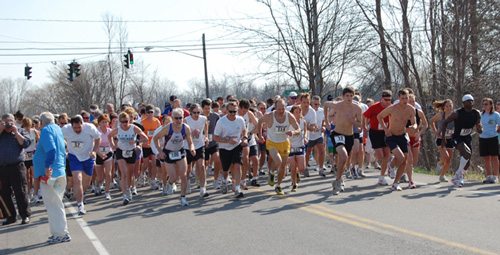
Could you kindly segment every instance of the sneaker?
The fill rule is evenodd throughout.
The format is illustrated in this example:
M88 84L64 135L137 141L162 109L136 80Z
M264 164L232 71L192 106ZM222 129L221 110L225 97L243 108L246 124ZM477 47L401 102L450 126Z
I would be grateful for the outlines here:
M240 184L242 189L244 190L248 190L248 188L246 184L246 180L241 180L241 183Z
M356 168L353 166L351 169L351 174L353 177L353 179L358 179L358 176Z
M443 167L438 160L436 167L436 174L440 174L442 170L442 166Z
M138 195L137 188L136 187L132 187L131 190L132 195Z
M308 170L307 166L304 172L304 177L310 177L309 168Z
M275 189L275 193L276 191L277 195L284 195L284 192L282 191L280 186L276 186Z
M172 184L169 182L167 182L167 187L168 188L164 189L164 193L167 195L172 195L174 192L173 188L173 184Z
M402 189L399 185L398 183L394 183L391 188L392 191L402 191Z
M158 185L153 179L152 181L151 179L150 184L151 189L156 190L158 189Z
M63 237L55 237L53 236L49 237L48 241L46 241L50 244L55 244L63 242L70 242L71 240L71 236L70 238L69 234L67 234Z
M159 191L163 191L163 183L161 182L159 183L158 184L158 189Z
M391 158L388 164L388 174L391 179L394 179L396 174L395 171L394 167L391 167L390 165L394 159L394 157L391 157Z
M182 197L180 198L181 206L189 206L189 204L186 199L185 197Z
M129 188L126 193L127 197L129 201L132 200L132 194L133 196L132 192L132 188Z
M405 183L409 183L409 179L407 174L405 173L401 176L400 181L400 182Z
M297 171L296 177L297 175L297 183L300 183L301 179L300 175Z
M488 176L484 181L483 179L483 184L493 184L494 182L494 178L493 180L492 176Z
M408 188L411 189L415 189L416 187L416 186L413 181L410 181L408 185Z
M440 182L448 182L449 181L446 176L442 175L444 176L440 176L439 179Z
M216 190L221 189L219 182L217 179L214 179L214 189Z
M40 202L40 200L38 195L34 195L33 202L35 204L41 203Z
M222 194L226 194L228 190L227 183L227 181L223 181L222 184Z
M266 174L265 171L261 168L259 171L259 175L265 175Z
M323 166L323 168L319 170L319 176L326 177L325 170L326 170Z
M101 184L100 187L101 195L103 191L104 193L105 191L105 186Z
M176 183L173 183L172 186L173 193L175 193L177 191L177 187Z
M275 174L270 172L269 171L268 183L270 186L274 186L275 184Z
M100 188L96 188L94 194L95 192L95 196L100 196L102 194L100 190Z
M86 214L86 210L85 210L83 205L79 205L81 206L78 206L78 214L79 216L84 215Z
M388 186L388 182L386 180L384 176L379 176L378 185L383 186Z
M352 174L350 170L348 168L344 173L347 179L352 179Z
M497 176L493 176L493 182L494 184L498 184L498 177Z
M451 179L452 184L456 187L459 187L459 178L458 174L455 174Z
M381 170L381 167L379 163L377 162L375 162L375 169Z
M93 193L97 190L96 189L95 186L91 184L89 188L90 188L90 192Z
M260 185L257 181L257 179L252 179L251 182L251 186L258 187L260 187Z
M208 195L210 194L202 189L200 189L200 197L203 198L210 196Z
M105 192L105 199L107 200L111 200L111 197L109 192Z
M459 177L458 184L459 182L459 187L462 187L464 185L463 174L460 174Z
M166 188L162 190L162 196L170 195L168 193L168 192L167 188Z
M363 173L363 169L362 168L358 168L358 171L357 172L359 177L365 178L367 176Z
M297 185L296 184L292 186L291 192L296 192L297 190Z
M69 201L71 197L71 192L67 190L64 192L64 195ZM35 196L37 196L36 194Z
M83 196L83 204L87 204L86 195L84 191Z
M208 176L213 176L214 174L213 170L213 166L212 165L208 165L210 166L207 166L207 171L206 169L207 175Z
M191 182L189 177L187 180L187 187L186 192L187 194L191 194Z
M342 190L340 191L344 191L344 188L343 188L345 185L344 179L341 179L340 182L341 182Z
M243 192L239 191L241 192L236 193L234 197L237 198L243 198L244 196Z
M333 191L333 195L339 195L339 194L342 190L342 182L339 180L334 180L332 183Z

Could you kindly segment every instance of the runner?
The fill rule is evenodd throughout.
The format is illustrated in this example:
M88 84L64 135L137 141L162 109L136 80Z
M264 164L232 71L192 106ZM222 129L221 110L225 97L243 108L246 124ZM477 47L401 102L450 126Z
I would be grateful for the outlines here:
M218 105L218 102L211 102L206 99L202 101L202 106L203 116L207 118L209 123L208 128L208 138L209 142L206 147L205 154L205 163L211 168L212 164L211 163L213 160L213 165L214 189L220 189L220 186L218 178L220 176L222 182L222 173L220 172L222 167L219 155L219 151L218 147L217 142L214 141L213 136L216 124L220 118L217 112L211 112L211 106L215 104Z
M391 188L394 191L401 191L402 189L399 185L399 181L405 170L409 155L408 154L408 140L406 130L410 130L413 134L417 130L415 126L416 122L415 112L415 108L408 104L408 92L405 88L398 91L398 96L399 102L386 108L380 113L377 116L377 120L381 125L385 133L385 141L394 157L393 161L395 165L399 165L395 177L394 182ZM383 119L389 116L389 122L387 126ZM410 127L406 125L408 120L410 120Z
M353 87L345 87L342 92L342 101L338 102L329 101L325 103L323 119L327 120L330 107L335 115L335 119L336 123L335 128L330 135L338 158L336 179L332 182L333 190L333 194L337 195L344 190L343 185L342 177L344 173L348 157L351 152L354 141L353 130L353 126L361 127L361 107L358 105L353 103L354 91ZM330 128L329 123L324 123L329 131Z
M499 143L498 136L500 132L500 114L496 112L493 100L490 98L485 98L482 100L483 104L483 110L481 114L481 123L483 127L483 132L479 136L479 145L480 155L483 159L485 163L486 172L487 178L482 183L490 183L494 184L498 183L499 165L498 154L499 156Z
M257 125L251 124L250 122L248 131L249 130L255 131L256 132L249 135L249 139L250 139L248 144L249 150L249 162L253 163L251 169L249 163L247 171L248 172L249 180L251 181L250 186L260 187L257 177L259 173L259 169L258 150L258 145L255 133L257 132ZM256 109L252 107L248 110L255 115L259 113ZM257 116L256 118L255 116L256 120L258 120Z
M302 173L305 171L305 146L307 143L307 132L305 120L301 114L301 109L299 105L292 105L291 112L297 121L299 119L299 126L302 132L294 135L289 138L291 147L289 156L288 157L288 161L290 165L292 183L292 187L291 191L294 192L297 190L297 183L300 182L300 176L299 172ZM291 131L295 131L294 127L290 127Z
M432 106L439 112L430 120L430 126L434 133L436 137L435 141L439 152L441 156L436 168L436 172L440 174L439 181L442 182L448 182L446 175L450 166L453 157L454 147L451 137L454 131L454 122L448 123L446 127L444 141L445 139L446 146L444 147L441 146L443 138L441 135L442 131L441 129L444 122L453 112L453 102L449 99L445 99L447 100L435 101ZM436 121L437 123L437 128L436 125Z
M365 113L362 114L370 121L364 123L363 132L368 133L372 148L375 152L376 160L382 160L381 170L378 182L379 185L388 185L388 184L384 177L386 172L390 156L390 151L389 147L385 144L385 133L382 127L382 123L379 122L376 116L386 108L391 105L392 92L389 90L382 91L381 101L378 102L371 105ZM384 121L385 125L387 126L389 118L385 118ZM368 130L368 122L370 126Z
M267 135L266 147L272 160L272 165L269 166L269 177L268 184L273 187L275 183L275 172L279 167L278 180L274 191L279 195L285 195L281 188L281 183L285 175L287 163L287 159L290 153L290 143L288 136L298 135L302 132L294 116L289 112L285 110L286 102L281 98L276 100L275 105L275 110L263 116L258 122L259 140L263 141L262 131L262 127L265 123L269 127ZM291 126L294 130L290 130Z
M319 129L317 123L317 119L316 112L310 105L310 95L307 93L301 93L299 97L301 108L301 112L304 117L305 120L307 125L307 130L310 136L313 131L318 131ZM308 142L307 148L305 160L306 160L306 165L307 167L309 161L312 148L316 144L309 144ZM306 169L303 176L308 177L309 177L309 171L306 166ZM311 149L308 148L311 147Z
M264 140L258 140L259 156L259 175L265 175L265 173L263 169L262 169L266 160L266 158L268 154L268 152L266 148L267 130L267 128L265 124L262 128L262 132ZM258 113L256 114L257 118L258 119L262 118L266 113L266 103L262 101L257 105L258 109ZM268 164L270 159L272 158L268 157Z
M246 146L248 142L244 119L236 114L238 109L236 102L229 102L226 107L228 114L220 119L217 123L214 132L214 139L219 145L219 151L222 164L223 174L224 178L222 184L222 192L223 194L227 193L228 176L228 172L231 167L233 176L232 176L235 181L235 197L240 198L245 197L240 187L240 184L242 172L241 167L243 163L242 160L242 148Z
M67 142L68 157L71 171L73 176L73 187L78 207L78 214L81 215L87 214L84 208L85 193L90 183L93 173L96 155L101 141L101 134L93 124L87 123L83 123L83 118L78 115L70 119L71 124L66 125L61 129Z
M481 115L479 111L473 108L473 97L469 94L463 95L462 101L464 106L460 109L452 113L443 123L441 129L441 136L446 137L446 128L448 124L454 121L454 132L452 136L452 142L454 143L455 147L460 153L460 161L459 166L455 174L452 178L451 181L455 187L460 187L464 186L463 177L469 166L471 154L471 145L472 139L471 135L473 127L476 126L478 133L482 133ZM443 140L441 145L444 149L446 142Z
M208 132L209 124L206 117L201 115L201 109L199 105L195 103L191 105L190 110L191 115L187 117L184 121L191 129L191 136L196 152L194 155L187 154L187 165L188 163L187 176L189 177L191 172L191 164L195 164L195 172L200 182L200 197L207 197L210 195L206 191L206 184L205 155L205 147L209 141ZM184 145L184 149L188 150L189 148L185 142ZM188 190L190 190L190 182L189 178L187 184L188 186Z
M241 117L245 120L245 125L248 137L247 146L242 148L242 155L243 163L242 167L241 184L242 189L247 190L245 178L247 174L249 175L253 174L250 171L250 157L253 157L257 155L257 147L250 147L257 144L255 144L254 134L257 132L256 126L257 128L257 121L254 114L249 111L250 105L249 101L246 99L242 99L239 103L238 111L237 115ZM250 148L252 150L250 153Z
M132 112L134 111L131 107L127 107L124 111L120 113L118 118L119 122L108 135L108 140L110 143L112 149L115 153L119 168L121 180L120 182L123 198L123 205L127 205L132 199L132 189L135 164L137 159L137 153L140 149L136 142L136 135L139 135L139 142L147 142L148 138L139 127L132 124L134 120L131 116L133 116ZM117 138L118 142L116 144L114 138Z
M21 128L25 129L31 142L28 148L24 149L25 153L25 159L24 163L26 167L27 186L29 191L29 201L35 194L36 189L38 195L38 191L39 187L39 182L35 181L34 175L33 162L33 156L35 152L36 146L40 137L40 132L33 128L33 124L31 118L25 117L22 121Z
M142 143L143 160L139 177L139 183L144 184L146 176L145 174L145 170L148 169L150 187L154 190L158 189L158 186L156 182L157 169L156 164L156 158L155 154L151 151L151 141L153 137L155 130L161 126L160 121L154 117L154 106L149 104L145 106L145 110L147 117L142 120L142 124L144 128L144 132L148 137L148 142L143 144Z
M313 96L311 101L311 105L316 115L315 127L309 134L306 155L306 159L309 160L311 154L314 148L314 156L317 164L316 171L320 170L319 171L319 175L326 178L326 168L324 168L325 154L325 147L323 135L325 130L325 127L323 122L325 114L324 115L324 110L321 106L321 98L318 96Z
M96 174L96 182L98 186L95 191L95 195L100 195L103 188L103 179L105 182L105 199L110 201L111 197L109 192L110 190L110 186L112 182L112 165L114 160L112 151L108 137L112 130L109 126L110 120L108 114L102 114L97 118L98 126L98 130L101 134L101 142L97 153L95 170Z

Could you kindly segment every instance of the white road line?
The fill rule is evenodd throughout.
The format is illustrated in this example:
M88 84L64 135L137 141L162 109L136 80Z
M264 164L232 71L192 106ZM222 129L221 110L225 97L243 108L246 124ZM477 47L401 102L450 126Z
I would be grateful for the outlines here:
M65 202L65 205L69 210L73 216L73 217L78 223L83 231L87 236L95 248L99 255L108 255L110 254L91 229L83 218L79 216L77 210L69 203Z

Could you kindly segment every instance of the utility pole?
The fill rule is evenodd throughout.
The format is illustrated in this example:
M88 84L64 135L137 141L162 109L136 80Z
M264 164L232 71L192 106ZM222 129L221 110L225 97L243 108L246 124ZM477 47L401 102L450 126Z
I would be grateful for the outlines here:
M204 69L205 78L206 94L206 98L210 98L209 93L208 75L207 68L206 50L205 39L205 34L203 33L202 37L203 51Z
M319 44L318 27L317 4L317 0L313 0L312 3L312 17L313 27L314 49L314 63L315 75L314 79L315 87L315 94L320 95L322 94L323 84L322 74L320 64L320 51Z

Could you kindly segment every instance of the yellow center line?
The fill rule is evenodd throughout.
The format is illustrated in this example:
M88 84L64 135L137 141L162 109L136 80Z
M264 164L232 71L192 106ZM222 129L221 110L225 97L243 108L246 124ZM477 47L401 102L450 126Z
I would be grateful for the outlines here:
M428 240L434 242L439 243L471 252L479 254L498 254L493 252L488 251L462 244L450 241L440 238L416 232L380 222L350 214L340 212L326 207L306 202L295 198L284 196L279 196L272 192L253 187L248 187L254 190L273 196L292 201L296 204L294 206L300 209L328 218L332 219L358 227L369 230L388 235L392 235L390 231L384 231L374 226L381 227L386 230L396 231L404 234Z

